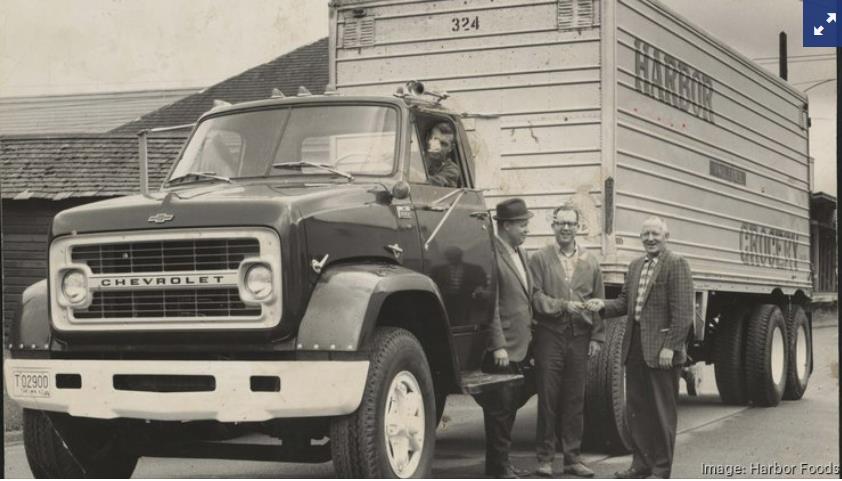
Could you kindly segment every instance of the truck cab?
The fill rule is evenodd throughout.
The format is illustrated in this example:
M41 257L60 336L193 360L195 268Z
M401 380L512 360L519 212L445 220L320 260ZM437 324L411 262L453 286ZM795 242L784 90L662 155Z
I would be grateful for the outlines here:
M139 456L189 456L323 462L332 458L340 475L358 477L429 476L436 428L448 393L474 393L502 382L518 382L517 377L488 376L479 372L496 300L492 223L481 191L474 187L473 156L461 118L423 95L423 86L414 82L393 97L308 95L218 106L201 117L160 190L77 207L55 216L49 250L49 278L29 288L13 329L12 354L4 369L11 397L24 407L26 448L35 475L129 477ZM454 163L459 175L445 183L433 178L437 167L430 163L432 130L449 130L446 161ZM211 442L234 439L252 431L284 440L280 446Z

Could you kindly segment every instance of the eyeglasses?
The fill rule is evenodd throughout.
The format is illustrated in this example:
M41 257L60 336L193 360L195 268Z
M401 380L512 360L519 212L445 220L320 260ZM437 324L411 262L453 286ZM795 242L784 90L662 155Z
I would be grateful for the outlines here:
M568 228L577 227L579 223L575 222L560 222L554 221L552 224L553 226L563 228Z

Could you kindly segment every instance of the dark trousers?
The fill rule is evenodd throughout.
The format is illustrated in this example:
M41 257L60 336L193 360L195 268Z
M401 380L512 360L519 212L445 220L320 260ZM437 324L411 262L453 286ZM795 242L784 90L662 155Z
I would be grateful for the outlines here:
M677 426L677 407L680 366L669 369L654 369L645 364L641 346L639 325L634 323L628 357L626 361L626 379L627 385L626 396L627 418L630 430L633 455L632 468L651 471L654 476L665 478L670 477Z
M508 385L474 396L477 401L483 409L486 446L485 468L487 473L492 474L499 472L509 461L509 454L512 441L511 434L515 421L517 411L535 394L534 371L528 363L529 357L521 363L511 362L507 368L496 367L493 362L493 357L492 353L487 353L483 363L483 371L490 373L520 373L524 375L524 382L516 385Z
M537 327L534 342L534 352L536 367L536 384L538 396L538 413L536 433L536 454L539 462L552 462L555 454L557 440L560 442L565 464L580 462L580 458L583 428L583 415L588 366L588 348L590 340L590 333L584 333L574 337L572 326L568 325L562 332Z

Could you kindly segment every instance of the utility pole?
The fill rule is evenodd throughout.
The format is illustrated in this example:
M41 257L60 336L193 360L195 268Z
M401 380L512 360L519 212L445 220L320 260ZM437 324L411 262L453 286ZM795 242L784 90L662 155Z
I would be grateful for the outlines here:
M788 80L787 53L787 36L785 32L781 31L779 35L779 76L784 80Z

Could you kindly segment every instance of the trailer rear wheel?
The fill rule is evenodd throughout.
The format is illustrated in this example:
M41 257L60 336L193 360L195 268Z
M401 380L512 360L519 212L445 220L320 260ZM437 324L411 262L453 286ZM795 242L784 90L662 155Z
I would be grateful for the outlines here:
M62 413L55 414L37 410L23 409L23 432L25 453L33 475L38 478L129 478L134 471L139 457L122 449L118 431L114 428L114 424L105 420L72 417Z
M598 355L590 359L589 364L585 406L585 428L584 443L588 448L615 454L624 454L630 452L630 435L625 416L625 396L626 392L624 360L622 356L623 339L626 327L626 317L606 320L606 340Z
M356 478L430 478L435 440L435 404L433 383L425 353L416 338L403 328L377 328L370 345L370 365L362 400L356 412L333 420L330 432L332 458L338 476Z
M744 405L748 403L744 358L745 319L749 312L749 308L742 306L723 316L717 331L714 343L715 377L717 388L723 403L733 405Z
M778 306L771 304L763 304L756 307L751 315L747 329L745 361L746 367L746 376L749 398L754 405L767 407L776 406L782 398L785 389L788 360L788 345L785 318Z
M793 304L787 309L786 323L789 340L789 360L787 370L786 388L782 397L786 400L796 400L801 399L807 387L812 370L812 340L809 322L806 314L802 306Z

